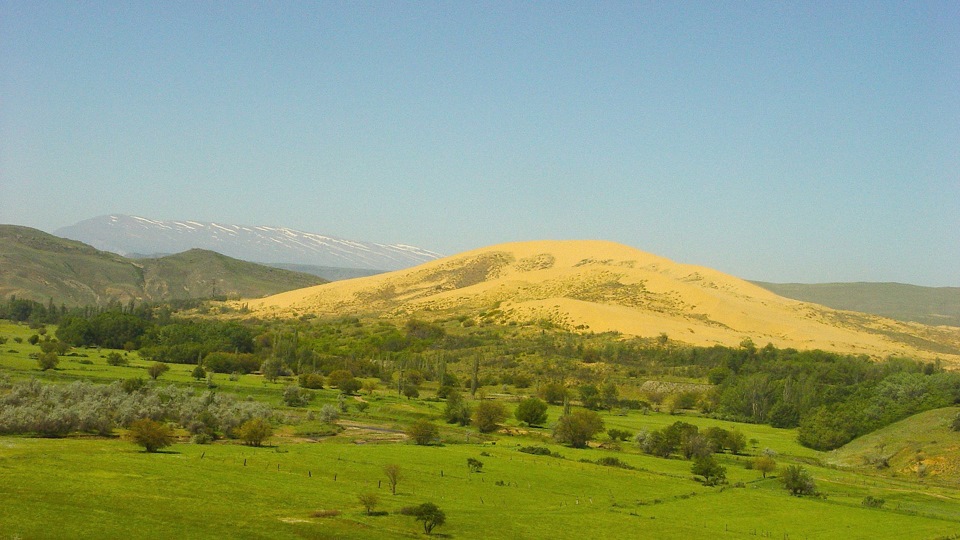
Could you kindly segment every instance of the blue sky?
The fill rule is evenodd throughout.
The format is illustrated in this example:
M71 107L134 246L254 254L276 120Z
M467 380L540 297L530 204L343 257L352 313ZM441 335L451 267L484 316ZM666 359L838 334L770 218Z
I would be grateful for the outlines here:
M48 230L107 213L256 225L278 225L359 240L408 243L448 254L511 240L598 238L617 241L682 262L709 266L744 278L783 282L889 281L960 287L960 2L585 2L581 3L353 2L0 2L0 221Z

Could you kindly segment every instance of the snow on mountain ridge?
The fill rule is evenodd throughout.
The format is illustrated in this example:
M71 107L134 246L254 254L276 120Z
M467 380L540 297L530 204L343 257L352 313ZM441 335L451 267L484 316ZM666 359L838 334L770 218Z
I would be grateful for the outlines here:
M233 257L255 262L301 264L332 267L359 268L383 271L395 270L413 266L441 257L437 253L406 244L393 245L344 239L282 227L250 226L194 221L161 221L136 216L110 215L91 219L57 230L54 234L88 243L99 249L124 254L175 253L194 248L209 249Z

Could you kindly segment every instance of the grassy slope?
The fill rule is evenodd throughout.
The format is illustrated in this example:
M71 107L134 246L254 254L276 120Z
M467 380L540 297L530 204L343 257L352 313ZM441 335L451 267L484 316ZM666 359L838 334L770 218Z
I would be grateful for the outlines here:
M176 298L209 297L215 292L219 295L255 297L318 284L324 281L314 276L245 262L207 251L195 250L156 259L129 260L115 254L100 251L82 243L59 238L30 228L0 224L0 298L13 295L46 303L51 297L56 305L102 305L112 300L163 300Z
M769 536L799 538L944 538L960 529L960 503L956 491L906 478L885 478L815 465L825 455L797 445L794 431L747 424L736 425L748 438L760 441L751 453L767 447L779 452L778 462L806 462L828 499L801 499L788 496L775 481L743 467L749 457L720 456L731 483L744 482L746 488L706 488L690 479L690 462L642 455L633 443L623 443L620 451L599 449L575 450L550 444L548 429L522 429L511 419L506 424L521 435L496 437L481 444L476 434L444 425L445 447L422 447L400 444L356 444L370 435L352 429L316 444L281 436L271 442L277 446L255 449L229 442L205 446L178 444L167 453L147 454L124 440L78 437L55 440L0 436L0 497L6 502L0 520L1 538L128 538L133 530L141 538L221 538L225 535L246 538L399 538L419 536L420 527L412 518L396 514L399 508L434 500L447 514L449 523L436 531L454 538L563 538L594 531L662 538ZM92 379L100 382L143 375L145 363L132 354L132 367L112 367L105 364L106 351L80 350L87 357L64 357L58 371L41 373L27 356L39 348L12 340L34 333L23 325L0 323L0 334L11 339L0 347L0 372L16 379L37 376L56 381ZM416 416L437 417L443 403L402 399L384 391L368 397L371 407L364 415L354 413L348 420L399 429ZM659 428L677 420L729 428L735 424L697 417L631 413L627 416L605 415L607 426L639 431ZM250 374L235 381L217 379L220 388L277 404L285 382L268 383ZM378 492L386 517L363 516L356 496L363 492ZM389 494L381 470L385 463L400 463L405 473L396 497ZM614 456L638 468L634 471L604 468L577 460ZM546 444L566 460L517 453L517 445ZM190 366L174 365L160 381L191 385ZM863 509L859 503L868 494L888 501L883 510ZM323 390L309 408L315 411L336 399L336 391ZM482 474L467 473L466 458L478 458L486 465ZM340 510L339 517L314 518L309 515L317 509ZM560 408L551 407L548 420L556 421ZM291 435L297 427L280 430Z
M922 462L926 477L930 481L956 485L960 480L960 433L950 430L950 423L960 412L960 407L950 407L923 412L885 427L855 440L830 454L830 462L849 467L861 468L865 471L889 476L916 477L918 473L918 461ZM888 459L889 467L879 470L872 464L879 456Z
M840 283L818 284L783 284L760 282L752 282L784 297L820 304L832 308L874 314L905 321L912 321L930 325L943 325L960 326L960 287L925 287L895 283Z

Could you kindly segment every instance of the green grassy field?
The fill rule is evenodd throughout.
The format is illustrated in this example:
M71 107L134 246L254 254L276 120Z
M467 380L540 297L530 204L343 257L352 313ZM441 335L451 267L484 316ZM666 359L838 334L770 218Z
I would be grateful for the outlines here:
M692 478L690 461L658 458L643 454L634 442L611 444L604 434L598 437L605 447L576 450L551 443L549 428L525 428L510 418L503 432L483 437L470 429L442 425L443 446L418 446L401 441L398 432L417 417L438 418L443 402L405 399L383 389L362 397L370 406L361 414L354 407L341 419L342 433L314 441L300 436L318 426L306 414L336 400L336 390L321 390L308 408L292 409L279 406L285 382L267 383L254 374L231 381L226 376L216 379L218 389L268 402L279 410L284 423L265 448L251 448L229 440L207 445L179 444L151 455L120 436L107 438L79 435L58 439L0 436L0 538L420 538L423 526L398 510L432 500L445 511L448 522L433 533L445 538L577 538L589 536L645 538L960 538L960 496L954 486L937 484L913 477L866 474L857 469L823 465L829 456L797 445L795 430L727 422L689 415L631 412L625 416L604 413L605 426L635 431L658 429L680 420L702 426L735 427L757 443L746 448L749 455L771 448L780 464L802 463L811 471L824 498L791 497L776 479L745 468L752 456L717 455L727 470L728 485L708 488ZM146 362L130 352L131 367L106 366L107 350L78 350L87 356L63 358L57 370L42 372L28 355L40 349L25 342L34 330L0 321L0 335L9 339L0 349L0 377L13 380L35 377L55 383L84 379L101 382L146 375ZM159 381L207 389L190 377L191 366L174 365ZM403 475L396 495L391 495L382 467L399 463ZM366 516L358 500L359 493L378 493L380 516ZM564 459L520 453L518 446L545 445ZM628 470L581 462L614 456L635 468ZM883 508L865 508L860 504L868 496L885 499ZM467 458L483 461L483 473L469 473ZM550 407L548 424L557 420L561 409ZM336 516L312 517L320 509ZM515 400L503 399L512 412Z

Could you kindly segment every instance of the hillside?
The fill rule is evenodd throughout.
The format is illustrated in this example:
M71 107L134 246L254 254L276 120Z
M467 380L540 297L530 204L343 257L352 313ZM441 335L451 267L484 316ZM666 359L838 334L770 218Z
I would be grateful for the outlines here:
M124 215L110 215L94 218L54 231L56 235L88 243L96 248L129 256L136 254L171 254L197 248L210 250L243 260L267 264L279 263L383 271L407 268L440 257L436 253L409 245L355 241L281 227L265 226L250 226L191 221L164 221Z
M753 283L784 297L820 304L832 308L873 314L904 321L911 321L931 325L947 325L960 327L960 287L925 287L896 283L838 283L812 284L755 282Z
M55 304L77 305L103 305L111 301L127 302L131 299L152 301L214 296L255 297L322 283L322 279L310 275L244 262L208 251L197 250L155 259L130 260L112 253L101 251L82 243L57 237L31 228L0 224L0 297L15 296L44 303L52 299Z
M865 314L837 310L784 298L758 286L711 269L678 263L622 245L600 241L543 241L506 244L473 251L427 263L410 269L285 293L250 303L250 307L263 315L289 316L310 313L328 315L345 313L432 318L463 317L510 324L552 324L576 330L598 332L614 331L633 336L652 337L665 333L673 340L699 345L737 345L746 337L761 345L770 342L779 347L813 348L883 357L896 353L926 358L940 357L949 363L960 363L960 331L899 322Z
M878 470L884 474L928 477L944 482L954 483L960 479L960 433L952 430L949 425L960 412L960 406L926 411L890 425L855 440L829 454L828 462L848 467Z

